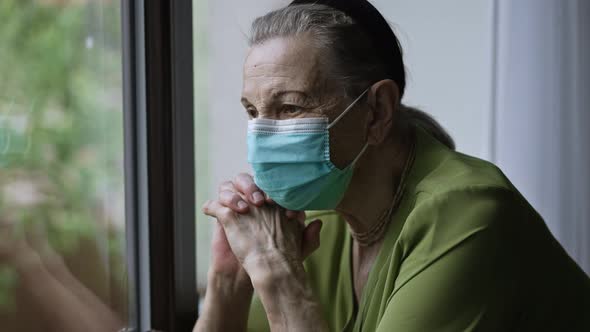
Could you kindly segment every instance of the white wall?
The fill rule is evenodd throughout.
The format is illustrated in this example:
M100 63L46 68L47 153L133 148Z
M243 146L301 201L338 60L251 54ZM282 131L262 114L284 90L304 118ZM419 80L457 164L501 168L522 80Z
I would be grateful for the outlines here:
M570 255L590 274L590 150L588 146L590 139L590 111L588 106L590 102L590 40L587 35L590 30L590 3L586 0L498 0L497 99L495 153L497 163L530 202L544 218L548 226Z
M408 86L404 102L409 105L416 106L432 115L443 124L455 139L459 151L487 159L490 157L490 140L489 119L491 115L492 83L492 1L454 0L441 1L423 0L375 0L371 1L392 24L405 52L405 61L407 68Z

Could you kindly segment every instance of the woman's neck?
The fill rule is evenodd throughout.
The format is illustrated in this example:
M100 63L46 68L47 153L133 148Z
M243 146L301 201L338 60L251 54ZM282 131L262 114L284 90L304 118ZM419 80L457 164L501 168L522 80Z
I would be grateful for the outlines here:
M345 219L354 233L361 234L368 232L377 227L384 217L387 217L386 213L390 209L399 185L410 150L411 144L409 130L405 130L395 137L392 137L378 146L370 146L363 157L358 161L353 178L345 195L336 209Z

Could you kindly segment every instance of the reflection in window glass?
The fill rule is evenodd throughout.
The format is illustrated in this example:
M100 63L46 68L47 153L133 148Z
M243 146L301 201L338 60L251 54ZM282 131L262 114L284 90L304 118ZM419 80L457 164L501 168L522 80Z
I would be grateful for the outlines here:
M0 6L0 165L0 331L116 331L125 326L128 312L125 258L123 162L123 136L120 2L112 0L93 1L77 0L1 0Z

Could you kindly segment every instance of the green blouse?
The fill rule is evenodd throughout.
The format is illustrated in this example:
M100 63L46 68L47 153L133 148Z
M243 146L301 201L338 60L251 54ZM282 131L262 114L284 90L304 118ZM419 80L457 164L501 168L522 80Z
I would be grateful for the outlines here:
M333 211L309 213L309 220L323 219L320 248L306 260L305 265L312 286L331 331L401 331L405 332L452 331L590 331L590 280L553 237L542 219L518 192L498 168L491 163L450 150L419 128L416 134L416 158L408 176L403 199L390 224L379 254L370 273L359 304L355 303L351 270L351 239L344 220ZM269 331L263 305L255 296L251 307L248 331Z

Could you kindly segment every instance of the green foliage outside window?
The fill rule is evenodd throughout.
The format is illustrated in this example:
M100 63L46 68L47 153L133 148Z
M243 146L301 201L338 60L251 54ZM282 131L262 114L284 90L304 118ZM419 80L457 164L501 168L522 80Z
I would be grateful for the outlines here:
M82 240L98 238L106 245L106 257L120 257L124 250L124 208L122 83L120 5L119 1L61 1L1 0L0 5L0 220L6 222L9 218L14 224L15 234L0 236L0 308L10 306L12 289L16 280L10 267L2 263L2 252L15 236L22 236L41 226L49 242L56 251L65 256L77 252ZM114 264L111 258L109 265L119 280L124 278L123 261Z

